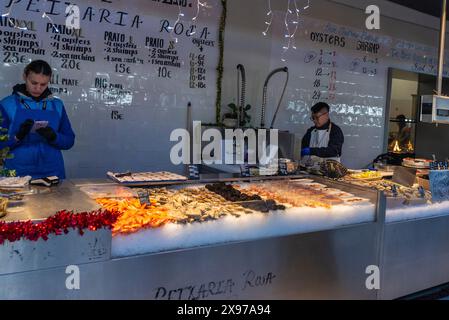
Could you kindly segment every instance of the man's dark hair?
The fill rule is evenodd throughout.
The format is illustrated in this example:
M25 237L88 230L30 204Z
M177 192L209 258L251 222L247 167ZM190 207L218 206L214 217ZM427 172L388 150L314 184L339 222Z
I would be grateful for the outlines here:
M52 74L52 70L50 66L46 61L42 60L34 60L25 67L24 72L27 77L31 71L32 72L38 74L42 74L46 76L51 76Z
M315 114L324 109L326 109L327 113L328 111L329 113L330 107L327 103L323 102L319 102L312 106L311 111Z

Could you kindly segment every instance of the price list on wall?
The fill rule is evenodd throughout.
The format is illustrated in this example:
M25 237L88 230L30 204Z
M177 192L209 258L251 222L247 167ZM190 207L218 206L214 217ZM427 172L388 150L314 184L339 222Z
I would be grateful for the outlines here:
M113 71L118 74L130 74L134 71L139 69L140 65L144 65L144 60L139 58L139 50L132 36L122 33L117 33L108 31L104 31L104 51L105 55L104 60L113 63L114 69Z
M283 54L281 50L285 24L280 21L273 22L278 42L273 41L272 52L272 68L277 67L282 56L286 62L292 75L286 95L288 98L286 110L278 116L283 129L293 132L299 137L303 136L307 129L313 125L309 119L311 106L318 102L327 102L330 106L330 115L333 122L340 126L345 136L345 142L343 146L343 160L350 166L358 167L364 165L381 152L383 132L383 121L385 101L386 68L382 61L386 56L389 37L373 36L365 32L354 31L350 28L310 18L304 18L296 37L297 49ZM361 150L355 155L353 149Z
M316 63L315 76L313 79L313 93L312 100L320 100L334 101L337 89L336 83L337 79L337 63L336 58L337 54L336 50L332 51L320 49L319 52L318 58Z
M205 59L205 55L203 54L197 54L191 53L190 56L190 88L194 88L205 89L206 87L206 74Z
M49 35L52 61L58 61L57 66L63 70L74 70L81 71L83 67L88 70L90 64L95 63L96 57L93 53L91 41L83 36L83 29L69 29L62 25L58 26L50 23L47 23L46 33Z
M45 57L48 51L42 44L39 34L36 31L36 25L34 21L20 20L10 18L6 17L0 17L0 39L2 58L2 63L15 65L28 63L32 57L34 58Z
M181 68L181 59L180 59L175 40L171 39L167 41L161 38L154 38L150 37L145 40L145 45L148 49L148 62L155 67L157 73L157 77L160 78L171 79L173 74L177 71L174 70Z
M148 161L148 155L157 154L158 161L167 154L153 148L163 148L169 144L170 129L186 125L186 112L178 112L191 102L193 115L204 122L212 122L215 118L215 85L219 52L217 42L222 5L220 0L204 0L208 5L197 7L196 0L151 1L145 0L75 0L70 3L61 1L9 0L0 2L0 37L1 79L0 96L4 97L10 94L13 86L20 82L23 69L30 61L38 59L46 60L54 70L49 87L54 95L62 99L77 137L75 145L66 161L67 175L73 173L86 176L99 176L107 170L124 166L123 170L129 170L128 165L137 163L144 170L152 171L147 167L156 161ZM73 28L72 22L78 22L80 26ZM148 134L157 129L158 135Z
M86 101L105 104L128 105L136 98L148 96L148 92L143 92L147 86L157 91L157 84L160 80L162 91L167 92L167 84L171 83L172 93L187 92L200 92L209 87L208 82L214 83L218 53L216 46L218 27L216 23L221 13L220 1L209 0L207 16L186 0L135 1L131 4L122 0L100 0L92 2L80 0L73 3L79 10L78 20L80 28L76 29L67 25L67 18L62 14L67 8L63 3L55 2L51 5L32 5L19 1L13 5L7 2L1 4L3 12L11 11L9 15L0 18L0 40L3 63L15 67L14 74L20 73L28 62L38 58L47 60L55 70L51 83L51 89L65 100L75 98L74 90L77 86L79 95L87 95ZM180 19L180 10L184 10L182 15L186 19Z
M380 51L382 47L380 43L365 41L357 41L355 44L355 50L363 54L353 59L350 65L349 70L353 72L359 73L363 75L376 76L378 73Z

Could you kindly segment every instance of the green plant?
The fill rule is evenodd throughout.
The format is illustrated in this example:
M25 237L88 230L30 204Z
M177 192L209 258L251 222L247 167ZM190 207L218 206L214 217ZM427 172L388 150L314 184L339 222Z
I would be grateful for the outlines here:
M15 170L10 170L2 168L4 164L6 159L10 159L14 157L13 156L9 151L10 151L8 147L5 147L0 150L0 176L15 176L16 174ZM0 126L0 141L3 142L8 140L9 138L8 133L8 129ZM3 123L3 119L0 114L0 124Z
M248 104L243 108L242 117L240 120L240 126L244 126L249 125L250 121L251 121L251 117L248 113L252 106ZM238 119L238 108L236 104L235 103L231 103L227 105L230 110L230 112L224 114L223 118Z
M245 126L250 124L251 120L251 116L249 114L249 110L251 109L251 105L247 104L243 109L243 118L241 120L241 126Z
M230 110L230 112L225 113L223 117L223 118L236 119L238 118L237 109L237 107L235 103L231 103L227 105Z
M227 15L227 0L221 0L222 9L219 26L218 42L219 52L218 64L216 69L217 71L216 83L217 91L215 104L216 108L216 119L217 125L221 123L220 118L221 110L222 88L223 73L224 69L223 65L224 59L224 37Z

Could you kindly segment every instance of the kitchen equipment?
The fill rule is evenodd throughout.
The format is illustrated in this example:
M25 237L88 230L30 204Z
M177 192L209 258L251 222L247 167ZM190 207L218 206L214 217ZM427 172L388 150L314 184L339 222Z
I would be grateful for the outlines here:
M445 96L435 95L433 96L432 115L432 122L434 123L438 123L449 124L449 97Z
M237 103L239 103L237 110L237 127L240 127L243 115L243 109L245 106L246 83L246 79L245 70L244 66L242 64L238 64L237 67L238 72L237 79ZM240 83L240 74L241 76L241 84ZM242 86L241 87L239 87L240 84Z
M268 83L272 76L277 73L282 72L286 72L287 76L281 96L277 107L272 121L270 127L271 128L273 128L274 122L285 92L287 85L289 77L288 68L286 67L281 67L283 68L278 68L273 70L267 77L264 84L263 91L263 98L261 110L261 128L265 128L265 113L267 101L267 91Z

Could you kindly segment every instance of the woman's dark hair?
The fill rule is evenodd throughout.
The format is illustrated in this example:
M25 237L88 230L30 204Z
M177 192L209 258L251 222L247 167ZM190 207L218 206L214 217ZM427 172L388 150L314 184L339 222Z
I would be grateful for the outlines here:
M25 67L24 72L27 77L31 71L32 72L38 74L42 74L46 76L51 76L52 74L52 70L50 66L46 61L42 60L34 60Z

